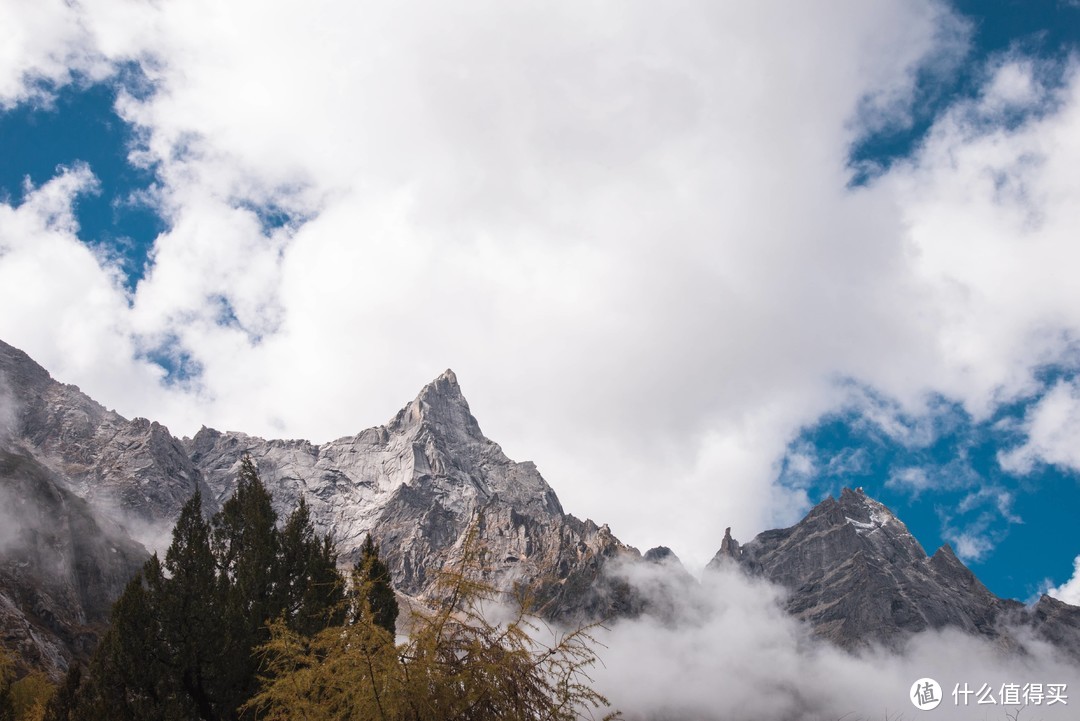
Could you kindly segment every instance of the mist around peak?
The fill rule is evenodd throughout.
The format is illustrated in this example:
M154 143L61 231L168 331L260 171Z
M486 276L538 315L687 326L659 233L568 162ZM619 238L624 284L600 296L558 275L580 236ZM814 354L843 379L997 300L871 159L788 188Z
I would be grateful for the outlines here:
M1077 694L1080 669L1023 627L1009 628L1010 633L1023 641L1026 653L1009 652L994 643L953 630L927 631L913 635L899 651L876 646L849 652L813 637L809 628L782 610L788 593L779 586L748 576L731 563L705 573L700 582L690 582L672 566L652 564L624 564L612 570L665 612L616 621L598 635L603 666L596 671L597 686L630 721L673 721L680 718L701 721L817 721L838 719L872 721L921 718L908 696L913 682L926 676L937 680L943 690L943 701L928 717L937 721L1006 720L1006 712L1015 713L1018 706L979 704L975 695L968 696L968 706L954 705L953 690L962 705L964 685L977 693L985 684L998 701L1003 684L1065 684ZM1048 721L1075 719L1077 699L1063 704L1029 706L1019 717Z

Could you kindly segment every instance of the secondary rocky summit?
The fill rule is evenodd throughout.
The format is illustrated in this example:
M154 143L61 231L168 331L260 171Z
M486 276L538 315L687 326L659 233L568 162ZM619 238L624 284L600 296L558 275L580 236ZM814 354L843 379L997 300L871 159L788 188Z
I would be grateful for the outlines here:
M727 532L720 549L708 566L713 569L732 562L750 574L763 577L788 589L787 611L812 627L817 635L849 649L875 642L896 648L914 633L930 629L952 628L996 642L1003 650L1020 648L1015 632L1019 626L1030 626L1039 635L1080 660L1080 610L1045 596L1032 610L1015 600L1002 599L991 593L957 557L948 543L929 556L903 523L890 510L858 489L843 489L839 498L828 498L812 509L804 519L792 527L763 532L742 546Z

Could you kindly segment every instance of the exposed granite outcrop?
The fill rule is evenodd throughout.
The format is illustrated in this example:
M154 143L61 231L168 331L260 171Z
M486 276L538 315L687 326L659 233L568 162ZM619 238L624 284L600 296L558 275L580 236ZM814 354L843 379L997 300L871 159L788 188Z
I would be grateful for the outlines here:
M665 623L676 623L698 584L668 548L658 547L642 556L601 525L565 513L556 495L532 462L513 462L481 432L453 372L445 371L384 425L320 445L301 440L273 440L204 428L192 438L175 439L164 426L144 419L129 420L101 406L73 386L58 383L25 354L0 341L0 449L0 492L22 521L0 524L0 632L27 662L59 673L71 659L86 655L116 595L147 554L130 536L168 527L197 487L209 514L233 492L242 456L253 457L281 515L305 497L319 531L334 534L344 564L354 559L368 532L381 544L398 591L414 599L434 596L438 572L459 560L470 528L475 528L483 556L479 575L496 590L530 599L548 619L578 622L649 613ZM729 563L787 588L786 610L810 625L817 635L848 649L874 642L898 647L913 633L928 629L954 628L993 640L1004 649L1019 649L1015 628L1024 626L1080 661L1080 609L1045 596L1033 609L990 593L946 545L929 556L892 512L860 491L845 489L838 499L827 498L792 528L766 531L742 546L727 532L710 568Z
M0 381L6 384L9 397L0 400L8 405L13 424L11 436L33 452L38 460L53 470L68 488L97 507L108 509L110 514L147 525L170 524L197 487L203 488L200 475L180 442L161 424L141 418L129 420L104 407L80 391L78 387L57 382L39 365L23 352L0 341Z
M345 562L355 558L368 532L381 544L398 591L421 598L434 592L435 572L458 559L467 529L475 522L484 552L484 579L500 591L529 588L538 606L551 618L562 619L604 616L619 612L626 603L618 589L606 587L601 570L608 559L639 554L618 541L606 527L565 514L555 494L531 462L516 463L507 458L500 447L483 435L452 371L447 371L429 384L385 425L320 445L298 440L266 440L235 432L223 433L205 428L183 443L218 503L231 495L242 456L252 456L281 513L293 507L301 495L307 498L320 531L333 533Z
M861 490L843 489L839 498L828 498L813 508L803 520L789 528L765 531L741 547L728 532L709 569L733 562L750 574L765 578L788 589L787 611L812 626L815 634L848 649L875 643L898 648L914 633L930 629L952 628L991 640L1005 650L1020 650L1021 644L1013 633L1017 625L1030 624L1043 636L1080 660L1076 651L1080 634L1080 609L1046 598L1030 611L1017 601L999 598L987 589L946 544L929 556L896 515Z

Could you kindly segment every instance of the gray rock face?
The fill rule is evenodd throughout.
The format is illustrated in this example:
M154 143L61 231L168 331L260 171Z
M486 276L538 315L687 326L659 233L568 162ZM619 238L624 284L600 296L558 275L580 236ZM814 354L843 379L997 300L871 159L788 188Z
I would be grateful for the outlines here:
M355 559L365 536L369 533L382 545L398 591L421 598L432 593L437 571L458 559L470 523L478 523L479 541L485 553L485 580L500 591L529 586L550 617L567 618L616 610L620 602L596 585L606 559L638 553L617 541L608 528L565 514L555 494L531 462L517 463L507 458L499 446L483 435L451 370L444 372L385 425L321 445L300 441L265 440L234 432L223 433L205 428L183 444L219 504L232 493L242 456L251 455L281 514L291 509L302 495L308 500L320 531L333 533L345 562Z
M1073 658L1080 661L1080 607L1074 606L1044 594L1032 609L1024 609L1022 620L1030 624L1040 638L1049 642Z
M767 531L741 546L728 535L708 568L734 562L749 573L762 576L789 589L787 610L812 626L817 635L849 649L875 642L896 648L914 632L949 627L993 640L1004 649L1019 649L1019 644L1010 632L1010 625L1027 622L1065 651L1080 638L1080 610L1049 598L1039 603L1031 617L1020 602L999 598L989 591L957 557L947 544L928 556L903 523L884 506L858 490L844 489L839 499L830 498L817 505L801 522L789 528Z
M437 572L459 560L471 527L483 552L483 579L500 592L527 590L543 616L572 622L649 613L673 623L682 597L697 584L668 549L659 546L642 557L603 526L565 514L555 494L532 463L512 461L482 433L452 372L446 371L384 425L320 445L301 440L273 440L204 428L192 438L175 439L164 426L144 419L128 420L100 406L73 386L60 384L22 352L0 342L0 426L12 426L0 436L0 494L19 500L22 517L42 523L0 523L0 632L28 661L58 672L70 659L86 652L114 597L147 553L129 537L151 526L168 527L196 488L201 489L208 514L233 492L242 456L251 455L282 516L305 497L320 531L334 534L344 564L354 560L368 532L381 544L398 591L418 599L435 595ZM1005 626L1022 623L1080 660L1080 610L1045 597L1033 610L992 595L945 545L929 557L891 511L859 491L845 490L839 499L827 499L794 527L766 532L742 546L728 532L710 567L730 562L789 588L788 611L811 625L819 635L849 649L872 641L897 646L912 632L948 626L990 638L1007 648L1017 645Z
M664 565L669 564L681 564L678 558L671 549L665 546L660 546L647 550L643 557L643 560L654 564Z
M75 386L58 383L25 353L0 341L0 381L6 382L12 408L7 408L14 421L11 436L32 451L37 459L56 472L70 490L95 505L137 524L147 525L171 523L197 487L201 487L201 476L179 441L163 425L140 418L129 420L93 401Z
M486 580L500 592L526 586L551 618L600 617L620 610L627 590L606 581L601 571L608 559L639 554L617 540L608 528L565 514L554 492L531 463L515 463L482 434L451 370L441 375L385 425L321 445L299 440L266 440L241 433L203 429L192 439L177 440L162 425L143 419L128 420L94 402L75 387L57 383L23 352L0 342L0 373L14 397L15 439L53 471L68 490L139 532L141 523L167 525L197 487L202 490L208 514L233 492L241 458L250 453L282 516L292 510L302 495L309 502L318 530L333 533L345 564L355 558L366 534L371 533L382 546L399 592L421 598L432 593L438 570L458 559L469 526L478 522L480 544L484 548Z
M144 548L130 539L122 529L98 517L86 502L73 495L56 475L28 455L0 450L0 626L4 648L14 649L24 664L45 670L58 680L73 658L86 660L96 644L98 633L107 621L112 602L148 556Z

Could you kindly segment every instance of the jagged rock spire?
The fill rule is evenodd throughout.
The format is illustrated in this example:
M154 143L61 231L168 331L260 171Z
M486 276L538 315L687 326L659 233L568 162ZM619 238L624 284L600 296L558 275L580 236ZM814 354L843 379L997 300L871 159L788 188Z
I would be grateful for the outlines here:
M423 387L415 399L401 410L389 423L388 427L394 430L405 430L423 426L438 433L455 437L467 436L478 440L483 439L478 423L471 413L469 405L462 392L455 373L448 369Z
M726 527L720 550L718 555L729 558L736 559L741 551L740 544L731 536L731 527Z

